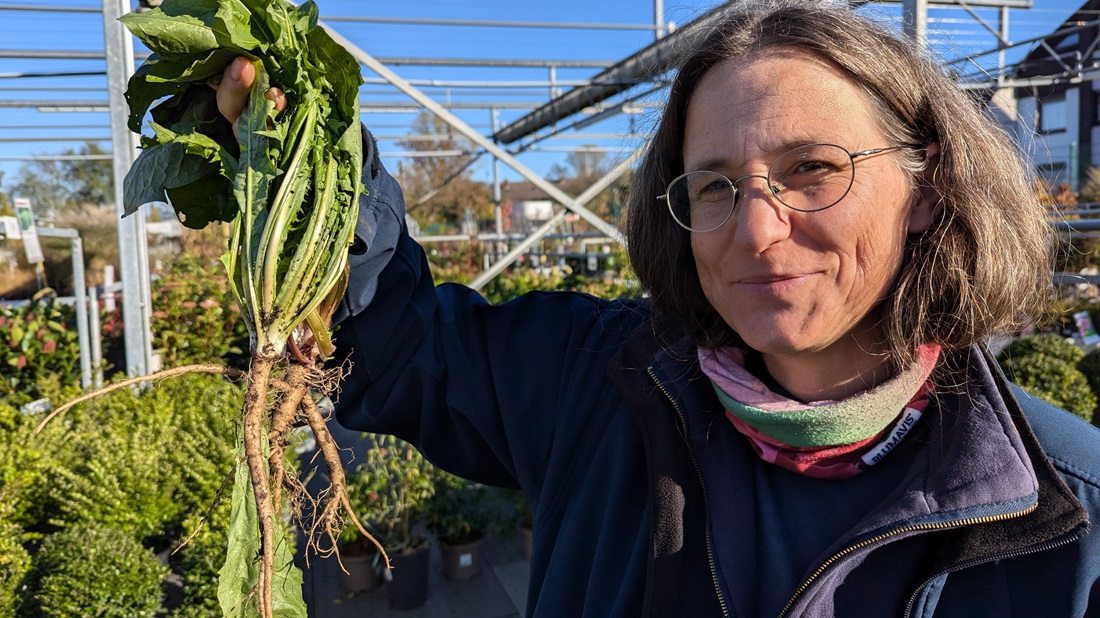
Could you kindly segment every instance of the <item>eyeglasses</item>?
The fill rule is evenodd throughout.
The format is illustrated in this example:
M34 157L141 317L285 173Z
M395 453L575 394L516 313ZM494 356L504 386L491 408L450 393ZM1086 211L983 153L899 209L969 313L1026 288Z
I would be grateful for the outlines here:
M719 228L729 220L743 194L737 185L750 178L765 179L768 191L787 207L800 212L813 212L826 209L836 204L846 196L853 184L856 158L907 148L912 146L895 146L865 150L853 153L836 144L809 144L786 151L773 161L766 175L753 174L744 176L732 181L723 174L705 170L688 172L674 179L669 185L665 194L657 198L665 201L675 221L682 227L693 232L708 232Z

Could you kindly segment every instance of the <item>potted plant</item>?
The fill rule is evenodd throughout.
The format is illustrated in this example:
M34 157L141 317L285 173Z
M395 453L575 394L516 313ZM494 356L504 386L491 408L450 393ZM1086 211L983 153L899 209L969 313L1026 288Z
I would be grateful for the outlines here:
M497 532L505 518L505 499L498 489L475 483L437 469L434 476L435 491L427 506L427 525L430 531L436 535L441 549L444 577L453 580L466 579L477 574L480 570L481 544L486 534Z
M388 599L390 606L396 609L409 609L420 606L426 601L427 592L430 543L427 538L418 532L418 526L423 522L426 503L434 492L433 468L413 446L392 436L365 434L370 443L365 463L355 471L356 500L365 500L362 510L363 518L389 553L393 570L382 573L388 584ZM354 535L348 531L347 538L354 540Z
M513 518L518 528L523 553L527 561L531 559L533 551L533 515L530 504L522 491L516 490L509 490L513 511Z
M373 544L368 541L354 524L346 522L341 532L339 540L340 552L340 559L343 569L342 578L346 590L353 594L371 591L380 587L382 582L382 569L381 556ZM346 488L348 499L353 511L366 526L377 528L376 522L383 518L376 488L379 482L371 467L361 464L346 475Z

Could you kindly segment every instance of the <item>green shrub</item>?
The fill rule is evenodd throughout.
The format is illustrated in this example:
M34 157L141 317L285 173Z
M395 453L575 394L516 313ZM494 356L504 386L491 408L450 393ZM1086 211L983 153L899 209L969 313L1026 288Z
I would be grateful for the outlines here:
M1100 394L1100 347L1089 352L1077 363L1077 367L1085 376L1095 394Z
M9 523L3 523L7 508L0 503L0 618L14 618L16 614L16 608L21 596L21 590L24 579L30 568L31 562L30 556L22 544L23 540L22 530L16 525Z
M501 490L470 481L436 468L433 475L434 493L426 503L426 526L443 542L454 545L475 540L487 534L505 534L511 522L511 504Z
M0 359L0 398L17 406L40 398L39 383L45 376L53 376L65 384L79 384L80 376L79 349L74 308L57 303L51 291L44 291L35 296L29 304L15 308L0 307Z
M228 491L224 497L210 513L211 517L199 526L203 516L196 514L188 518L184 527L189 534L195 532L189 542L178 550L179 560L177 569L183 581L183 602L170 614L174 618L221 618L222 614L217 596L219 572L225 562L228 539L228 529L230 510L230 501Z
M234 421L239 415L240 387L211 376L185 376L160 382L143 392L121 390L72 410L68 418L54 420L35 441L48 444L52 452L44 466L42 489L30 498L45 505L48 526L63 527L79 522L94 522L108 525L131 534L137 540L164 547L181 533L183 519L193 512L205 512L236 461L233 449Z
M240 312L230 294L223 266L216 263L206 263L188 256L183 256L165 273L155 281L151 289L153 346L161 356L164 365L170 367L203 362L225 363L244 367L249 344L248 334Z
M1091 420L1097 401L1084 374L1073 366L1053 356L1037 354L1022 356L1013 356L1001 361L1001 365L1009 379L1015 382L1031 394L1069 411L1087 420Z
M167 570L151 552L124 532L105 526L90 524L69 528L48 536L35 556L34 572L31 577L31 604L38 615L51 617L86 616L129 618L154 616L161 607L161 582Z
M1002 350L998 355L999 360L1004 360L1023 357L1031 355L1046 355L1060 360L1074 366L1086 355L1083 350L1060 335L1049 333L1042 334L1029 335L1016 339Z

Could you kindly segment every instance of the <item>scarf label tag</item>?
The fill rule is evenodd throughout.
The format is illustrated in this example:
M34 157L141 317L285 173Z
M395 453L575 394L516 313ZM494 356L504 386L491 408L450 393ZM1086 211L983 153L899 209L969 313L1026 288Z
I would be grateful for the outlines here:
M904 412L890 433L876 446L869 451L862 455L861 459L866 466L872 466L876 464L900 443L905 436L910 432L922 415L920 410L907 406Z

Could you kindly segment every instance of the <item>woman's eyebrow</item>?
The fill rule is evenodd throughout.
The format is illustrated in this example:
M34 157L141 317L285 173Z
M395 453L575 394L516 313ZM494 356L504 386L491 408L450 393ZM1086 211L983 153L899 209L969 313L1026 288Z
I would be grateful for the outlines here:
M835 141L805 138L807 139L789 140L770 148L763 162L770 166L776 157L792 149L811 144L828 143L835 143ZM744 164L736 166L732 165L730 159L721 155L716 155L703 160L689 168L685 165L685 172L694 171L716 171L720 169L735 169L740 170L744 168Z

